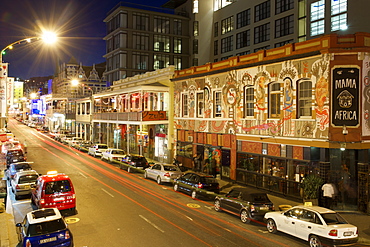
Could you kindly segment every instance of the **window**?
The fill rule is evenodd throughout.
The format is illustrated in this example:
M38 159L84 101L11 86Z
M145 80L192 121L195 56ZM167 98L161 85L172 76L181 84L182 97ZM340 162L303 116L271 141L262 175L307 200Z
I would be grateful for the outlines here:
M236 49L239 49L250 45L250 30L247 30L236 34Z
M174 26L173 33L176 35L182 35L182 21L177 19L175 19L174 22Z
M250 20L251 16L250 18L251 13L250 9L246 9L248 10L245 10L237 14L237 29L248 25L250 24Z
M132 57L133 59L133 68L141 70L148 70L148 64L149 58L148 54L142 53L133 53Z
M164 68L169 66L169 56L167 55L154 55L154 64L153 69L155 70Z
M270 40L270 23L268 23L257 27L255 27L254 32L254 43L256 44Z
M251 53L249 49L248 51L245 51L237 53L236 56L241 56L246 55Z
M154 36L154 51L165 52L170 52L170 40L169 36L155 35Z
M274 46L275 48L283 46L287 44L295 42L292 40L294 39L289 39L291 40L284 41L277 43L276 42Z
M276 118L280 117L280 100L281 94L280 83L278 82L273 82L269 84L269 117L272 118Z
M228 36L228 37L221 39L221 53L223 53L228 52L233 50L233 36Z
M254 49L254 52L256 52L260 50L265 50L270 49L270 45L265 46L259 47Z
M298 81L298 90L299 88L298 95L298 117L307 116L312 116L312 83L313 82L308 79L302 79Z
M197 92L197 117L203 117L204 109L204 94L203 92L199 92L198 94Z
M222 115L222 103L221 105L222 99L222 93L221 91L218 91L214 92L214 117L221 117Z
M193 0L193 14L198 13L199 9L199 7L198 0Z
M198 54L198 41L199 40L195 39L193 41L193 54Z
M321 0L311 4L311 32L310 30L311 36L314 36L322 34L325 32L325 26L324 22L325 12L325 0Z
M221 34L225 34L233 30L234 21L233 20L233 16L231 16L221 21Z
M188 96L187 94L183 94L182 97L182 114L183 112L182 116L184 117L188 116Z
M331 0L331 16L332 14L331 21L331 31L335 31L348 29L347 28L347 0Z
M154 19L154 32L161 33L169 34L170 32L170 22L169 18L165 17L155 16Z
M218 40L215 40L214 43L214 55L218 55Z
M275 7L276 5L275 13L278 14L279 14L286 11L290 10L294 8L294 0L276 0Z
M214 25L214 37L217 37L218 35L218 22L215 22Z
M254 116L254 88L252 87L246 87L245 92L245 96L244 113L245 117L252 116Z
M193 36L198 36L199 34L199 22L198 21L194 21L193 24Z
M133 13L133 27L137 30L143 30L147 31L148 30L149 22L149 16L147 14L139 13Z
M294 30L294 15L290 15L282 18L275 21L275 38L277 38L291 34L293 34Z
M192 66L198 66L198 58L193 58L192 62Z
M174 41L174 53L182 53L182 39L180 38L176 38L175 36Z
M182 58L179 56L174 56L174 62L175 70L181 70L182 68Z
M270 0L265 2L264 2L256 6L255 7L255 22L257 22L259 21L270 17Z
M148 50L149 48L149 36L148 34L138 33L133 33L132 38L133 36L133 43L135 47L134 48L134 49L141 50Z

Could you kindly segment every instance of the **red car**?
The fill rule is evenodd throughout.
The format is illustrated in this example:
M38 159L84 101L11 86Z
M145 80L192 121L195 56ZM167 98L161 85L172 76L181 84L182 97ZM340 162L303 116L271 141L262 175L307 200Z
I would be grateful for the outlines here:
M35 187L32 192L31 200L32 204L37 206L39 209L44 208L57 208L62 211L63 210L69 210L72 214L76 214L76 202L75 191L71 180L66 174L54 172L48 172L47 175L40 176L37 180Z

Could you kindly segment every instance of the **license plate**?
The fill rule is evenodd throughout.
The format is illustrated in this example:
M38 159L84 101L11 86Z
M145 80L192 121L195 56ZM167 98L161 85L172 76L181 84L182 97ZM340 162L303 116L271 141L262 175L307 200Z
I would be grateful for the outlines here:
M54 198L54 201L64 201L66 199L63 197L59 197L61 198Z
M265 206L266 207L260 207L260 210L268 210L269 208Z
M40 244L56 241L58 239L55 237L51 237L53 238L42 239L38 242L40 242Z
M344 232L344 236L349 236L353 235L353 232L351 231L349 232Z
M30 186L29 185L25 185L24 189L25 188L26 189L30 189Z

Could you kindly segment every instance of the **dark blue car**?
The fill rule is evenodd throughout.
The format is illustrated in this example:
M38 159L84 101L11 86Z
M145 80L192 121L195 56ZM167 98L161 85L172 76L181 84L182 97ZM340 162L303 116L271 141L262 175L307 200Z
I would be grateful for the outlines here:
M27 213L22 223L16 224L20 242L22 247L30 246L34 247L35 246L52 247L73 246L73 237L64 219L58 209L54 208L44 208Z

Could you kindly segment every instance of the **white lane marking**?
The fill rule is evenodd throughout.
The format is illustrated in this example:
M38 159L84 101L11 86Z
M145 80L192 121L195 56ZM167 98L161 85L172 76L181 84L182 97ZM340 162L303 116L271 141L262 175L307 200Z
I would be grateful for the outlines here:
M13 205L26 204L30 203L32 201L30 200L24 200L26 201L22 201L13 203Z
M85 178L88 178L86 175L81 172L78 173Z
M142 215L138 215L148 223L152 225L152 226L161 232L164 233L164 230L163 230L147 219L143 216Z
M206 208L212 210L214 209L214 206L203 206Z
M192 221L194 220L190 217L188 216L184 216L187 218Z
M106 190L102 188L100 189L112 197L114 197L114 195L110 193Z
M268 233L268 231L267 230L263 230L259 229L258 231L262 233Z

